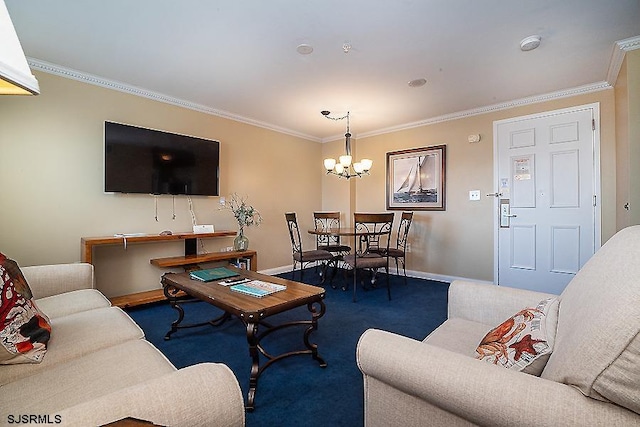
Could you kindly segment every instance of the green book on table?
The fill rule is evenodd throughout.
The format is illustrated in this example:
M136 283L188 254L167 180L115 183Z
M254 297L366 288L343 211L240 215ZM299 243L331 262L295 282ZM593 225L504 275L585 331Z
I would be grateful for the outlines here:
M196 270L190 272L190 278L202 281L207 282L224 279L235 276L240 276L237 272L231 270L225 267L217 267L212 269Z

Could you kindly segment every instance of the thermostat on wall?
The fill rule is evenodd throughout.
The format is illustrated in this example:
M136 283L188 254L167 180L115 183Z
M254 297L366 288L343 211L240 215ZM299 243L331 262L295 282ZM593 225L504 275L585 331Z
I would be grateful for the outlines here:
M473 135L469 135L468 138L468 142L471 143L475 143L479 142L481 138L479 134L475 134Z

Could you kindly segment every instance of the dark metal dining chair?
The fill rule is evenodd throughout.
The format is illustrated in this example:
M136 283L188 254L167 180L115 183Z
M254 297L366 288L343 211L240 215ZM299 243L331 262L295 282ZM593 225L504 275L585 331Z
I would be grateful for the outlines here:
M318 234L316 237L316 248L322 250L326 250L339 256L345 255L352 251L350 246L341 244L340 236L334 235L326 235ZM340 212L314 212L314 222L316 231L327 231L331 229L340 229Z
M375 283L376 274L379 269L384 268L386 273L386 282L388 299L391 299L389 279L389 245L394 215L393 213L354 213L354 226L356 233L356 247L353 254L347 255L343 257L344 264L351 269L353 273L353 301L356 302L357 279L358 271L368 270L371 275L371 284Z
M408 235L411 223L412 223L413 212L402 212L401 219L398 228L395 248L388 248L388 256L395 259L396 269L399 275L399 262L401 262L403 268L404 280L405 286L407 277L406 274L406 252L408 240Z
M334 260L334 255L330 252L326 250L314 249L316 250L303 250L302 241L300 236L300 232L297 221L296 213L290 212L285 214L285 216L289 232L292 248L292 257L293 261L292 272L292 279L294 279L296 266L298 263L300 266L300 279L302 282L305 264L318 263L322 263L322 268L321 272L322 276L322 281L325 282L327 266Z

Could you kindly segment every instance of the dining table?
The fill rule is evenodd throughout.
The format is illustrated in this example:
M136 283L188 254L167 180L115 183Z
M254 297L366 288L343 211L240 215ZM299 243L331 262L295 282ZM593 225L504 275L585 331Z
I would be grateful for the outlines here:
M314 235L342 236L351 236L371 234L364 231L358 231L353 227L338 227L340 228L316 229L309 229L307 233Z
M340 228L316 229L309 229L308 233L312 235L343 236L341 237L354 237L358 243L358 250L360 254L363 250L363 247L366 243L367 236L380 235L386 234L387 232L362 229L357 229L354 227L338 227ZM332 277L332 282L338 267L336 263ZM334 289L337 286L331 285ZM342 290L347 290L344 286Z
M369 236L386 234L387 232L370 230L360 229L359 230L354 227L338 227L340 228L317 229L309 229L307 233L314 235L339 236L346 237ZM361 237L358 241L360 250L362 248L362 244L367 240Z

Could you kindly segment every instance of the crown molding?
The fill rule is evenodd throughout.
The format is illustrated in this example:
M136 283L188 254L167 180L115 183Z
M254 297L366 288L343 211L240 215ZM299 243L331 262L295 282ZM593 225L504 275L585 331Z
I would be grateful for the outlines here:
M27 58L29 66L39 71L110 89L142 97L207 114L239 122L316 142L321 142L321 139L316 137L284 128L212 108L199 104L129 85L116 81L107 79L94 75L82 72L30 57Z
M640 36L634 37L618 41L614 45L614 51L613 51L607 75L607 81L611 86L615 85L618 76L626 53L627 52L640 48Z
M598 82L591 84L540 95L505 102L430 118L423 120L353 135L355 139L375 136L464 118L542 102L590 93L613 88L621 67L626 52L640 48L640 36L620 40L615 43L606 81ZM316 142L324 143L342 138L341 134L329 137L320 138L252 119L215 109L199 104L161 94L57 65L27 56L28 65L40 71L107 88L212 115Z
M608 82L605 81L546 94L539 95L473 109L458 112L440 116L406 124L386 128L375 131L358 134L356 138L363 138L425 126L493 112L558 99L575 96L613 88Z

